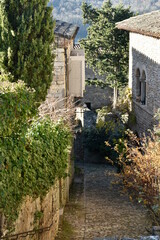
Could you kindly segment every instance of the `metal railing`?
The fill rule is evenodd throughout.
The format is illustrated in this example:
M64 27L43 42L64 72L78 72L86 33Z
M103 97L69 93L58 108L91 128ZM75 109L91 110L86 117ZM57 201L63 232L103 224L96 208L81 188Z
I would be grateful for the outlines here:
M50 231L53 225L53 219L55 212L54 213L53 202L53 195L52 197L52 211L51 215L52 217L52 221L50 225L46 227L38 228L40 229L35 229L24 232L11 235L7 235L2 237L0 237L0 240L17 240L21 238L25 238L29 236L33 236L37 234L43 234L41 233Z

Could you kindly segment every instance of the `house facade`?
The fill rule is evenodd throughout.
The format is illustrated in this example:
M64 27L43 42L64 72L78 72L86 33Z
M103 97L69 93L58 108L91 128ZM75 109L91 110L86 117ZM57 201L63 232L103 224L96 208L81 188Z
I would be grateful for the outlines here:
M53 80L50 88L48 92L47 99L50 100L54 98L58 102L63 105L64 102L63 99L70 96L74 98L75 97L79 98L83 97L83 92L85 88L85 57L83 49L76 49L74 43L76 35L79 29L79 27L75 25L65 22L59 21L61 20L56 20L56 26L54 31L55 35L55 42L56 46L55 53L55 59L53 73Z
M139 134L140 135L147 132L148 129L152 129L155 123L155 114L160 106L160 11L156 11L149 13L130 18L121 22L117 23L117 27L130 32L130 37L129 60L129 86L132 90L132 107L135 113L136 117L136 129Z

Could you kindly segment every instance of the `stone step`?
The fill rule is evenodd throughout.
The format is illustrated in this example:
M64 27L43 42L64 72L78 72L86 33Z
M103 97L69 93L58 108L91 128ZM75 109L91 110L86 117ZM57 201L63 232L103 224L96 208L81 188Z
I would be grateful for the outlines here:
M124 237L126 238L111 237L96 238L92 239L95 240L160 240L160 236L156 235L157 236L142 236L138 238L134 239L135 238L128 238Z

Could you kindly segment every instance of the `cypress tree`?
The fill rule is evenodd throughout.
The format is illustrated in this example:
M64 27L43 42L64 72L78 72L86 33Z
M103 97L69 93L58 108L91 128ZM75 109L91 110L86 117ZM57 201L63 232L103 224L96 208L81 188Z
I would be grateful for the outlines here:
M1 2L0 5L0 72L1 74L4 70L4 63L3 65L4 59L4 55L7 50L7 29L5 27L6 23L6 19L4 15L4 10Z
M4 9L5 16L7 20L7 24L8 36L7 35L8 48L6 52L5 57L4 63L7 69L13 76L13 80L16 81L20 79L27 83L27 85L35 89L36 91L36 98L38 102L45 99L46 94L52 80L53 63L54 57L53 58L54 27L54 23L52 15L52 7L47 6L49 0L32 0L28 1L24 0L3 0L2 4Z

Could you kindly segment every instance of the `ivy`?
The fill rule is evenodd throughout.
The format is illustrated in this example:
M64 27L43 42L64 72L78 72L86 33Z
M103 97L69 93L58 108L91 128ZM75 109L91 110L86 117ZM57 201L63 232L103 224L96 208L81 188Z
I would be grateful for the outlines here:
M34 101L33 102L34 96L34 91L30 89L27 88L25 84L21 81L17 83L11 83L8 81L3 77L3 79L1 79L0 86L0 137L5 137L3 138L9 137L14 135L15 137L24 131L25 131L29 124L28 120L33 117L36 113Z
M18 215L22 203L25 197L29 195L34 198L45 196L53 184L56 178L61 178L67 176L66 170L68 165L69 151L71 144L71 133L67 126L61 122L55 123L48 118L43 119L39 119L36 114L34 102L34 92L26 87L26 86L23 82L13 83L1 80L0 95L0 209L2 209L7 221L7 227L11 230Z

